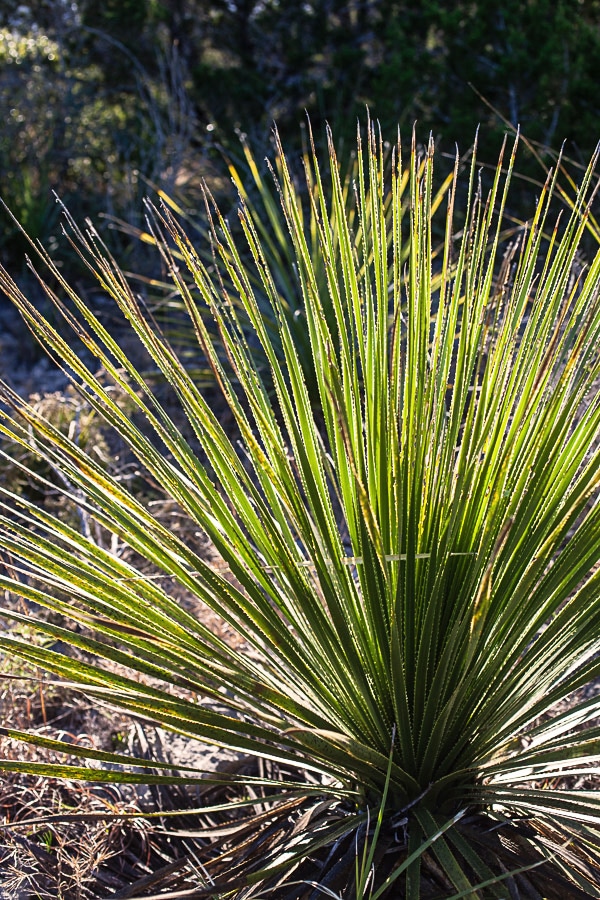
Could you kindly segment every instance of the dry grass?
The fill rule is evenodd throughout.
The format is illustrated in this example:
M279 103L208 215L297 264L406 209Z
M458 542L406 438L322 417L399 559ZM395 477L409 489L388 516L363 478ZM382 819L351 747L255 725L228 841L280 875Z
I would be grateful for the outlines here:
M265 853L295 827L295 822L305 811L300 801L284 804L283 810L269 804L265 792L242 786L241 791L256 801L241 814L234 808L213 816L202 811L208 806L240 798L235 789L215 786L192 790L177 786L138 788L131 786L98 785L23 775L9 775L0 784L0 900L87 900L93 898L172 898L204 896L213 878L227 876L232 866L243 865L244 856ZM63 687L31 678L5 676L0 699L0 715L7 724L49 737L92 745L99 749L118 748L146 758L191 763L194 759L198 765L215 766L249 776L273 776L260 761L222 756L195 742L187 746L163 731L129 721L109 709L99 709ZM0 756L33 761L68 762L72 760L0 736Z
M0 788L0 900L82 900L86 898L139 897L193 888L204 883L200 854L209 842L189 832L198 822L197 813L185 815L185 810L203 805L199 795L172 786L141 790L132 786L99 785L13 774L3 777ZM109 708L101 708L56 682L49 683L30 675L11 673L11 660L2 660L3 677L0 693L0 716L5 725L48 737L105 750L118 748L146 758L178 759L186 750L157 729L132 722ZM0 736L0 756L29 761L64 762L77 761ZM195 748L197 764L201 764L209 749L199 745ZM187 829L187 838L174 838L173 831Z

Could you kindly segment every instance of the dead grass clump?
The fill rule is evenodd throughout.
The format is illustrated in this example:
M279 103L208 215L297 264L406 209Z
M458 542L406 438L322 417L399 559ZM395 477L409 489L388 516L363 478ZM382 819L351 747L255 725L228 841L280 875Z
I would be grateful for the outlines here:
M101 788L44 778L7 776L0 787L0 816L2 824L0 870L0 887L7 896L22 899L33 897L51 900L82 900L89 897L101 897L120 889L126 884L148 872L152 853L149 837L150 823L143 818L111 819L105 816L140 812L131 798L124 796L123 791L113 786Z

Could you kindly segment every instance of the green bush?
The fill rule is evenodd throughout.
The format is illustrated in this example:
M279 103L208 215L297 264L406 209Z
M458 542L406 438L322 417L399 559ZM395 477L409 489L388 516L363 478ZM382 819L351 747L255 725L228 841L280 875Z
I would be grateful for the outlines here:
M295 3L243 2L200 4L190 0L182 5L192 17L187 38L188 57L199 118L230 132L236 125L251 134L254 141L267 132L274 117L292 142L304 110L314 119L333 123L336 133L352 140L354 125L367 104L387 132L399 123L410 129L416 119L424 134L431 129L446 150L453 151L455 141L465 153L478 125L482 125L481 157L486 163L494 160L508 121L531 139L552 147L568 140L571 153L587 160L598 138L597 61L600 50L600 6L596 0L462 0L452 3L429 0L415 4L406 0L372 0Z
M122 29L119 40L109 29L117 8L129 14L134 27L133 7L139 7L138 18L145 3L93 5L103 15L86 17L78 9L59 5L21 17L0 15L0 104L6 112L0 137L0 194L32 238L55 242L59 230L57 205L52 192L57 190L76 209L85 197L86 214L108 213L133 218L141 206L143 178L168 183L187 152L194 114L187 107L176 55L165 49L159 31L150 46L129 48ZM6 221L0 239L4 260L21 261L26 248L19 231Z
M294 250L294 276L301 292L321 408L314 412L280 294L251 211L241 202L241 223L252 264L246 263L225 219L213 211L212 242L229 278L228 288L205 263L167 210L150 209L154 233L220 387L231 420L227 431L92 231L83 232L70 220L72 238L175 392L194 436L189 442L143 376L46 254L40 255L69 303L55 302L77 337L146 420L142 428L2 271L1 285L45 345L165 492L213 543L230 571L216 570L80 446L5 388L3 398L18 407L24 426L5 412L1 432L65 474L67 497L164 575L162 583L5 487L0 548L29 575L26 585L4 574L0 586L77 624L77 630L7 607L0 648L174 732L268 760L255 776L216 774L84 748L8 728L9 736L79 757L78 765L0 761L1 768L83 780L230 785L240 793L197 814L220 842L207 847L198 895L309 897L314 890L353 898L406 897L600 897L597 694L584 690L598 676L599 580L600 253L585 270L576 259L592 196L593 159L568 220L554 233L547 215L554 185L550 178L528 225L508 247L500 242L514 158L501 159L485 196L473 161L466 191L455 178L445 212L432 213L433 145L410 159L408 215L402 216L402 167L397 154L386 176L382 145L371 125L357 156L355 227L350 229L336 154L330 147L328 176L310 159L315 229L326 281L318 281L297 193L282 152L279 171L281 202ZM166 590L172 581L220 616L246 641L250 651L226 644ZM18 630L35 622L38 630L85 653L88 662L27 641ZM433 282L432 218L442 217L446 235ZM262 295L272 303L282 353L277 354L263 320ZM271 393L253 362L254 341L269 360ZM457 236L452 209L461 192L469 213ZM214 318L221 347L210 335L199 307L205 304ZM173 251L184 259L194 284L186 283ZM254 333L240 325L240 304ZM112 764L90 771L86 759Z
M394 0L386 0L378 5L381 15L375 28L381 44L382 64L375 70L371 98L374 109L384 122L394 122L403 110L410 124L415 116L449 140L468 141L478 122L487 124L482 135L488 145L493 134L500 142L504 128L501 116L532 139L549 146L567 139L580 149L593 149L597 136L597 105L594 99L595 59L600 45L599 18L600 8L595 0L573 3L568 0L539 0L523 3L513 0L479 0L467 3L444 4L435 0L415 6Z

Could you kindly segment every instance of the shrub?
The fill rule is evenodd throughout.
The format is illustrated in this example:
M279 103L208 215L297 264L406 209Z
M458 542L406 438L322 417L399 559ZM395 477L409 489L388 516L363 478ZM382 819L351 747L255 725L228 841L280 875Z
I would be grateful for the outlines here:
M241 200L239 214L253 273L219 211L213 209L212 240L232 287L215 277L167 209L149 208L153 231L234 422L227 431L90 227L84 232L69 218L72 239L174 390L193 435L186 439L174 416L44 251L38 251L65 298L45 287L77 338L146 420L142 428L2 271L1 284L42 342L172 500L210 538L230 571L217 570L74 441L6 388L3 397L19 409L19 421L3 413L2 433L60 470L70 485L63 493L166 577L158 581L29 501L2 488L1 548L28 576L25 585L3 574L0 587L66 618L65 626L8 608L0 648L166 729L266 760L255 776L207 775L170 764L80 748L9 728L8 735L80 758L62 765L1 760L1 768L84 780L229 785L239 791L199 811L209 843L196 895L306 897L329 891L347 897L408 897L599 896L598 695L586 688L599 675L599 425L600 253L586 270L578 266L577 251L592 201L593 158L568 221L553 227L546 219L555 182L549 177L529 224L502 249L503 215L516 153L500 159L487 197L471 164L465 226L457 236L452 220L458 180L448 196L443 247L433 284L432 204L433 144L419 160L414 143L409 168L409 215L401 216L402 168L397 149L387 185L381 141L370 123L366 142L357 146L356 227L349 227L335 152L330 142L328 190L316 157L311 158L312 214L326 280L318 284L298 197L282 154L278 190L294 250L294 275L302 295L320 408L314 413L295 342L252 213ZM227 644L167 591L174 582L218 615L248 643L249 651ZM41 633L78 649L78 658L21 639L18 628L35 623ZM276 354L252 280L257 276L272 306L282 353ZM268 390L253 360L252 344L258 343L270 366ZM222 347L217 347L199 310L204 303L213 315ZM193 277L193 288L184 280L176 250ZM112 764L90 773L86 759ZM239 303L254 333L241 326Z
M34 12L21 4L12 16L0 10L0 105L6 110L0 140L0 180L4 199L29 235L56 247L60 219L52 190L57 190L75 206L85 197L86 214L101 212L133 217L140 209L142 179L160 180L164 188L174 183L188 159L195 118L186 96L184 67L176 49L171 49L160 29L153 28L151 44L139 40L145 2L90 4L91 9L54 0ZM21 261L25 251L19 231L6 221L0 239L4 260ZM119 10L133 29L129 36L123 28ZM135 54L129 46L135 36L138 42ZM111 33L111 22L122 40Z

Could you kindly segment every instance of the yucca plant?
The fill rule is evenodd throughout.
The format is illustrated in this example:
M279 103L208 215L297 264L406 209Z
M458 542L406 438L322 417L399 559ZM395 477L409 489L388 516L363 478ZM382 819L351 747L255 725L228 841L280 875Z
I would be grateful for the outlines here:
M330 215L331 245L336 251L342 245L335 233L340 217L360 242L360 231L364 224L359 215L356 191L359 164L355 153L339 166L339 200L344 212L332 209L330 184L316 182L312 172L311 155L306 148L302 155L305 182L298 181L298 172L288 169L288 161L276 152L274 162L262 163L242 133L239 151L222 151L228 174L246 208L278 294L276 310L258 272L251 263L246 269L272 347L282 362L284 361L278 317L283 314L303 369L303 376L312 404L319 406L319 388L312 360L309 329L306 322L302 283L296 274L296 252L276 186L283 182L282 167L286 167L288 183L293 187L312 271L314 284L323 299L323 312L330 330L335 330L335 312L329 296L328 279L331 275L331 264L322 253L319 230L319 217L322 211L321 201L325 198ZM153 290L148 305L190 371L190 360L196 360L195 377L210 383L211 371L198 366L199 352L197 342L187 326L187 314L179 293L169 282L142 278ZM214 255L210 238L210 216L187 213L178 201L154 185L154 190L166 206L177 215L187 234L201 239L194 245L204 263L216 270L211 277L220 277L229 291L233 302L237 303L237 292L230 282L229 267L232 261L223 256L223 247ZM404 167L396 179L395 211L400 220L408 211L409 167ZM386 220L386 237L391 250L392 232L392 195L389 177L380 201ZM158 238L149 231L117 221L117 226L128 235L153 246ZM432 200L432 213L443 201L455 173L451 170L435 189ZM268 385L270 365L256 342L253 346L254 364ZM392 148L386 143L383 148L382 170L389 174ZM406 261L410 244L406 241L397 250L402 264ZM387 261L390 284L393 280L393 257L389 252ZM245 247L238 245L242 260L251 262L252 258ZM246 317L243 303L238 303L237 311L243 323ZM342 278L341 264L336 255L334 263L338 268L338 278ZM175 249L174 258L182 258ZM370 264L368 256L361 264Z
M41 282L77 338L105 372L101 381L3 270L1 285L44 346L192 523L209 536L229 571L216 570L86 452L5 387L4 400L20 410L18 419L3 411L3 435L42 457L64 476L64 494L135 553L130 563L23 498L2 489L1 549L10 563L0 588L31 603L28 615L7 604L1 649L161 727L268 761L252 775L210 774L94 750L11 730L9 736L70 754L64 764L0 761L3 769L98 781L205 784L208 808L197 810L198 828L210 816L204 872L194 897L524 897L600 897L599 696L591 687L600 674L600 507L596 499L600 473L600 253L585 270L575 258L594 194L592 160L567 223L547 222L554 183L549 177L529 224L509 247L501 244L504 210L516 153L501 159L486 196L473 161L465 190L454 178L445 213L445 243L432 279L433 144L420 160L414 140L409 165L409 215L401 217L402 167L399 143L387 185L381 139L369 122L366 141L358 141L355 229L349 227L335 152L331 141L327 176L311 157L312 209L326 284L318 283L299 203L282 151L278 190L291 240L320 402L315 414L281 297L250 210L240 201L244 252L215 207L211 236L232 287L214 277L168 210L149 209L149 222L235 425L227 432L90 227L84 232L69 218L71 240L125 316L175 393L189 425L188 435L42 248L36 248L57 287ZM175 582L244 637L249 651L229 646L168 592ZM275 352L254 286L257 276L272 305L282 354ZM75 648L74 656L20 637L19 629L35 622L40 633ZM109 377L138 410L124 412L104 385ZM269 391L253 359L256 343L269 362ZM456 235L452 210L462 189L465 227ZM214 318L221 346L210 335L199 305L205 303ZM230 784L239 791L220 802L217 787ZM91 772L86 759L112 764ZM194 288L179 270L184 258ZM165 577L151 577L144 560ZM391 217L382 200L390 192Z

